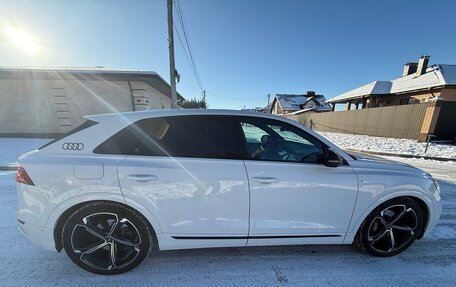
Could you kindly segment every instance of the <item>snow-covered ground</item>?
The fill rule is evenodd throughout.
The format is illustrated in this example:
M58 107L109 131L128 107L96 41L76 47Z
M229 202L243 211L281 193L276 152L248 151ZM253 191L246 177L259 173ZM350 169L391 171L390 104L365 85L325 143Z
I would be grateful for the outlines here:
M0 172L0 286L241 286L440 286L456 286L456 165L446 162L413 159L393 158L425 169L438 179L441 187L444 207L442 216L435 230L427 237L417 242L403 254L388 258L377 258L362 254L350 246L301 246L279 247L234 248L174 251L161 252L156 258L150 257L140 267L129 273L111 277L99 276L88 273L75 266L63 253L55 253L44 251L34 246L23 237L17 229L14 209L16 198L14 172Z
M9 165L13 165L17 163L17 158L24 153L38 148L46 143L50 141L50 139L32 138L0 138L0 166Z
M426 156L448 158L456 159L456 145L434 143L430 143L427 153L424 152L425 150L426 143L420 143L415 140L391 138L349 134L325 132L318 132L322 135L338 146L344 149L353 149L363 151L369 151L384 152L396 154L402 154L420 156Z

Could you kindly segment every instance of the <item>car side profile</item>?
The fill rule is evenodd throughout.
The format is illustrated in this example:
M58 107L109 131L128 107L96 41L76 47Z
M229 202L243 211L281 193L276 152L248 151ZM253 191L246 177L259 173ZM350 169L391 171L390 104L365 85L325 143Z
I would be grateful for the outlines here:
M19 227L30 241L48 250L59 251L64 250L72 261L87 271L100 274L119 274L135 268L153 251L198 248L306 244L357 244L363 251L376 256L392 256L405 250L417 239L421 238L434 227L441 213L439 184L427 173L414 167L389 161L348 154L312 130L285 118L261 113L221 110L161 110L88 116L85 123L66 135L20 157L20 166L16 177L18 193L17 214Z

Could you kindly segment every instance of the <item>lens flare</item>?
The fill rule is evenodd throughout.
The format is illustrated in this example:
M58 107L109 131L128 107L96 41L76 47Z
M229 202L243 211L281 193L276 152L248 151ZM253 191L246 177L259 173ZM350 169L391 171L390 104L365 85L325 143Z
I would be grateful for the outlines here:
M18 48L28 53L33 54L37 53L40 49L40 45L37 42L31 35L24 31L20 29L18 29L11 27L6 27L3 31L4 35L6 36L10 43L17 47Z

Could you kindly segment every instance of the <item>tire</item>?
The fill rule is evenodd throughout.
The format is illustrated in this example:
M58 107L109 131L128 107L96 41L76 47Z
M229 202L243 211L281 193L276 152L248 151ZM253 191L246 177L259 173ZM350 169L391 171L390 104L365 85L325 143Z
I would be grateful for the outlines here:
M123 273L131 270L138 266L149 254L151 250L157 249L156 238L151 226L145 218L136 211L124 205L112 202L91 202L77 209L68 219L63 227L62 242L66 253L73 262L80 267L92 273L107 275L111 275Z
M357 245L363 251L372 255L380 257L385 257L397 255L407 249L417 238L424 226L424 219L423 212L419 205L413 200L406 197L389 200L376 208L369 214L360 227L357 238Z

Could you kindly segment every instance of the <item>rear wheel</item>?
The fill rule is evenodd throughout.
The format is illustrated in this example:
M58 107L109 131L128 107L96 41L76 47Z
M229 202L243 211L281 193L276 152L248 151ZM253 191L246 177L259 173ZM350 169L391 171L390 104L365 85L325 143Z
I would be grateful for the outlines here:
M153 232L145 218L132 209L117 203L96 202L90 203L80 208L69 217L63 229L63 246L67 254L74 263L86 270L93 273L109 275L124 273L136 267L146 258L150 251L153 244Z
M358 233L358 245L364 251L375 256L381 256L383 257L396 255L407 249L416 239L424 225L423 218L423 212L418 204L413 200L409 198L397 198L384 203L372 211L362 224Z

